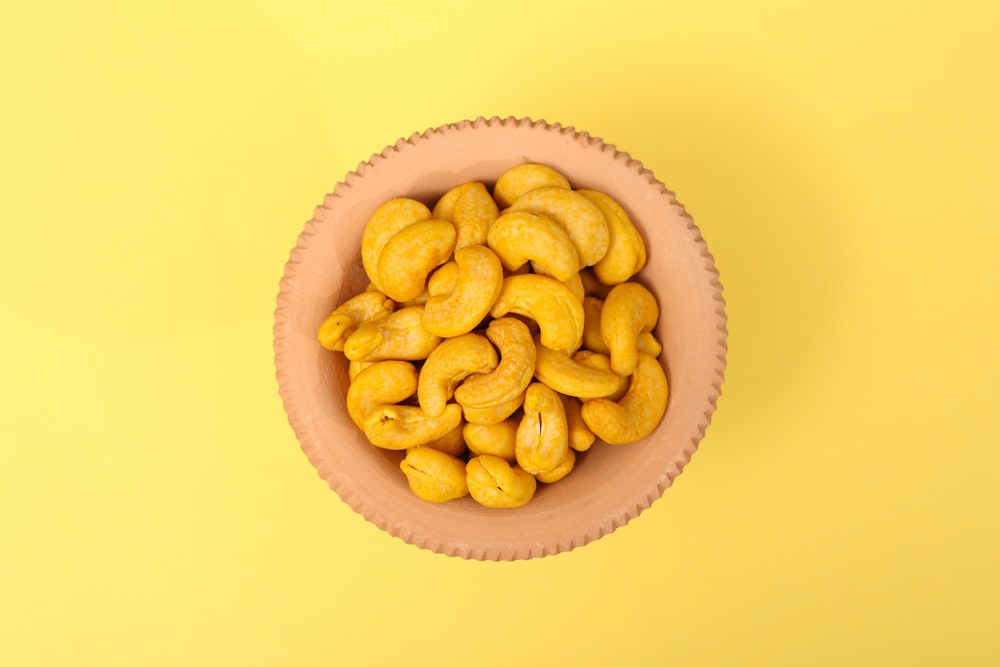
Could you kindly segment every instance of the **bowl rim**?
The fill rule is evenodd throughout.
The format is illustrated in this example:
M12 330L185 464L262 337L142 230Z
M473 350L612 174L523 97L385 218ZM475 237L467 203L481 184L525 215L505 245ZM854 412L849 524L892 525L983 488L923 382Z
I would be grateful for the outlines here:
M385 532L414 546L451 556L481 560L522 560L565 552L599 539L634 519L661 496L690 460L704 437L721 396L727 362L728 338L726 303L714 258L694 220L672 192L636 159L600 138L570 126L522 117L482 117L450 123L401 138L360 164L335 185L300 233L284 267L279 286L272 330L275 370L279 395L290 424L304 452L321 477L338 496L356 512ZM601 521L569 539L554 538L551 542L514 546L494 543L484 544L450 542L411 531L404 522L390 520L368 501L350 490L320 457L308 417L299 414L298 390L294 376L287 371L291 321L287 314L295 299L295 274L300 255L308 250L319 225L327 224L329 212L335 211L339 200L348 197L355 182L392 155L409 150L442 135L486 126L492 128L530 128L567 135L611 154L614 161L621 161L669 199L700 252L715 305L716 340L713 373L698 421L692 428L690 441L674 464L664 469L655 484L637 504L603 517Z

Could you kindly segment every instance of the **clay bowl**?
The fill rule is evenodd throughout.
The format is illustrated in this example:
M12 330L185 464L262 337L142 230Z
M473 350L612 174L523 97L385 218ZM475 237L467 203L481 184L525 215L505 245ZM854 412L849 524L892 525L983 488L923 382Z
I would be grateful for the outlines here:
M274 344L279 391L290 422L310 462L341 499L375 525L410 544L451 556L485 560L527 559L566 551L600 538L633 519L659 498L691 458L704 434L720 394L727 346L724 304L715 264L697 227L671 192L635 159L583 131L526 119L481 118L436 128L397 142L361 165L337 185L304 228L285 268L275 313ZM365 288L368 281L359 258L364 224L375 209L389 198L405 195L430 205L451 186L476 179L490 185L509 167L525 161L546 163L564 174L574 187L605 191L625 208L647 241L648 261L639 278L657 297L661 315L655 333L665 349L661 358L671 387L667 413L653 435L632 445L612 446L599 441L580 458L574 472L556 484L540 485L533 501L518 509L485 509L469 497L441 504L428 503L414 496L398 466L403 454L374 448L351 422L345 408L348 366L342 354L327 351L317 343L316 330L335 306Z

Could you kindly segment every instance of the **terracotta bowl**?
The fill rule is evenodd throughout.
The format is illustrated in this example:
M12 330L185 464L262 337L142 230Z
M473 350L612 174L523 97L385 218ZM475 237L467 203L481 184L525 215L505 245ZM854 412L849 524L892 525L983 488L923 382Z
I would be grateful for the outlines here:
M290 422L309 460L340 498L376 526L413 545L452 556L486 560L528 559L566 551L600 538L633 519L658 499L688 462L706 431L721 390L726 350L726 325L722 292L714 262L697 227L670 191L637 161L597 138L569 127L522 119L480 118L437 128L403 139L362 164L337 185L304 228L285 268L275 314L274 343L279 390ZM646 240L649 261L638 278L657 296L661 314L655 333L665 349L661 358L671 387L667 413L651 437L631 445L611 446L599 441L579 459L574 472L556 484L540 486L532 501L518 509L485 509L469 497L441 504L425 502L412 494L398 466L403 454L374 448L352 423L346 411L347 363L342 354L329 352L318 345L316 333L323 319L341 302L365 288L368 281L360 260L361 233L371 213L388 198L406 196L430 205L451 186L475 180L491 185L506 169L525 161L546 163L564 174L574 187L606 191L626 209Z

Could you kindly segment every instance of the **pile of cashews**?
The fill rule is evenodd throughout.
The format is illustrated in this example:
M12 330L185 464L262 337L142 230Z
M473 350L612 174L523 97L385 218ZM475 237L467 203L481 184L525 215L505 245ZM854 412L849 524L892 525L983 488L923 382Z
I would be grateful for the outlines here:
M323 347L347 356L350 381L345 403L350 417L374 446L407 452L400 465L414 494L423 499L439 503L469 495L486 507L519 507L532 500L538 483L554 484L572 471L578 456L598 439L611 445L629 444L648 436L664 417L669 385L658 358L662 349L652 332L659 315L656 298L634 278L647 261L644 240L623 208L604 192L573 188L564 176L547 165L527 162L510 168L495 183L492 196L484 182L463 183L446 192L431 209L413 198L393 198L374 211L362 235L361 258L370 283L367 289L338 306L322 324L317 335Z

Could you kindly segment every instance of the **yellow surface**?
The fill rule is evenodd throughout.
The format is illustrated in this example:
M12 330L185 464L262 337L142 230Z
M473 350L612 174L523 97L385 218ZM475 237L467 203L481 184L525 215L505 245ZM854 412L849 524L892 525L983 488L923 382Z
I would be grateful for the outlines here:
M1000 665L1000 439L997 429L1000 141L1000 14L995 3L803 2L565 3L183 2L8 2L0 12L0 337L0 665L33 665ZM605 539L558 557L512 564L465 562L418 550L376 530L329 492L300 451L282 410L272 373L271 318L282 265L311 210L345 173L401 135L480 115L528 115L585 129L632 153L678 193L700 225L720 266L729 304L732 351L723 400L703 447L672 490L637 520Z

